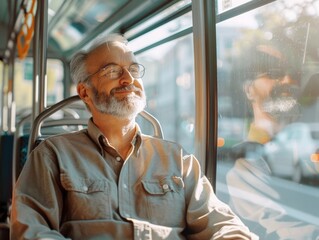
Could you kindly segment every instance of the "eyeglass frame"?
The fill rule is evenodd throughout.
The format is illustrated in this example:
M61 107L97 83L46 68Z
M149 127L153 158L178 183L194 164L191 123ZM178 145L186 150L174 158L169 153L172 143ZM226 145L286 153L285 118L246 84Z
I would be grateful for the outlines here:
M139 63L131 63L127 69L131 76L135 78L141 78L143 77L145 73L145 69L144 65L143 65ZM123 75L124 71L124 67L121 66L117 64L113 63L108 63L108 64L101 68L95 72L87 76L84 81L85 82L90 78L95 75L99 73L100 72L105 71L108 67L114 65L112 66L117 66L121 67L121 70L122 72L119 77L112 79L107 79L110 80L117 80ZM140 68L141 66L143 70L142 71L138 71L142 74L137 77L133 76L130 70L130 69L133 65L136 66L136 65Z
M256 79L261 78L267 76L272 80L276 80L277 81L285 77L285 76L289 76L296 80L296 81L300 79L300 76L298 76L302 73L299 71L291 71L290 69L274 68L270 68L269 70L262 73L260 73L256 75Z

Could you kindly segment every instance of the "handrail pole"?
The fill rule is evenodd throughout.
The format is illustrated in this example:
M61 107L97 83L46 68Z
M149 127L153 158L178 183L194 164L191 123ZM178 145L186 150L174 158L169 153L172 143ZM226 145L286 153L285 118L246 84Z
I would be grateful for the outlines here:
M40 22L39 29L39 34L40 38L39 45L40 45L39 58L40 67L39 72L39 98L40 96L39 103L39 112L42 112L47 106L46 100L47 96L47 76L46 72L47 62L47 49L48 35L47 31L48 25L48 0L41 0L43 1L38 1L39 6L37 13L39 13L39 18Z

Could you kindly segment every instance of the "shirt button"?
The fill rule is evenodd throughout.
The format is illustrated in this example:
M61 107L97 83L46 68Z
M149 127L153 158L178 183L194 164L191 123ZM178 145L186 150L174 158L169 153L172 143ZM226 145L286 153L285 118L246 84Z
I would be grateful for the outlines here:
M125 184L123 184L123 188L126 189L127 189L127 185Z
M88 187L87 186L83 186L83 191L87 192L88 191Z
M161 187L165 190L168 190L169 188L168 184L165 184Z
M116 159L116 161L120 162L121 161L121 157L117 156Z

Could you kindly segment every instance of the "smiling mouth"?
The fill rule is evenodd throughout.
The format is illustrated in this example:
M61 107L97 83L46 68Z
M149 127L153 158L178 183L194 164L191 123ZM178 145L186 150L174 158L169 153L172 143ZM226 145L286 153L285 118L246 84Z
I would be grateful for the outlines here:
M135 91L129 90L123 90L121 91L117 91L113 94L133 94L134 93L135 95Z
M287 91L284 91L280 93L280 96L285 97L287 97L292 96L291 92Z

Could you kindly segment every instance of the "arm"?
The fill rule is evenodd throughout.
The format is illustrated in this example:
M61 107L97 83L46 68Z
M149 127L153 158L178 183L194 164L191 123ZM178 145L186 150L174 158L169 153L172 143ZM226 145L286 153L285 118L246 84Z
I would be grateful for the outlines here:
M187 225L187 230L186 234L188 239L259 239L256 235L250 232L249 230L231 210L229 206L217 199L216 195L214 193L211 185L206 177L201 172L200 166L197 160L194 156L186 156L184 160L184 173L185 193L187 205L187 211L186 215Z
M266 232L267 236L272 236L277 239L315 239L319 232L319 226L308 223L294 217L293 211L287 211L287 206L293 206L296 200L292 198L287 199L283 198L276 179L272 177L266 167L266 163L262 158L256 159L249 159L241 158L236 160L234 167L228 172L226 178L232 203L235 211L246 219L255 223L254 230L258 227ZM297 193L292 190L293 189L288 190L291 196ZM284 199L285 202L281 203Z
M59 181L59 173L56 162L56 157L47 145L46 143L42 143L31 153L29 158L24 167L16 184L13 195L13 201L11 217L11 239L40 239L44 238L61 239L66 239L59 233L59 229L62 207L63 203L62 198L61 187Z

